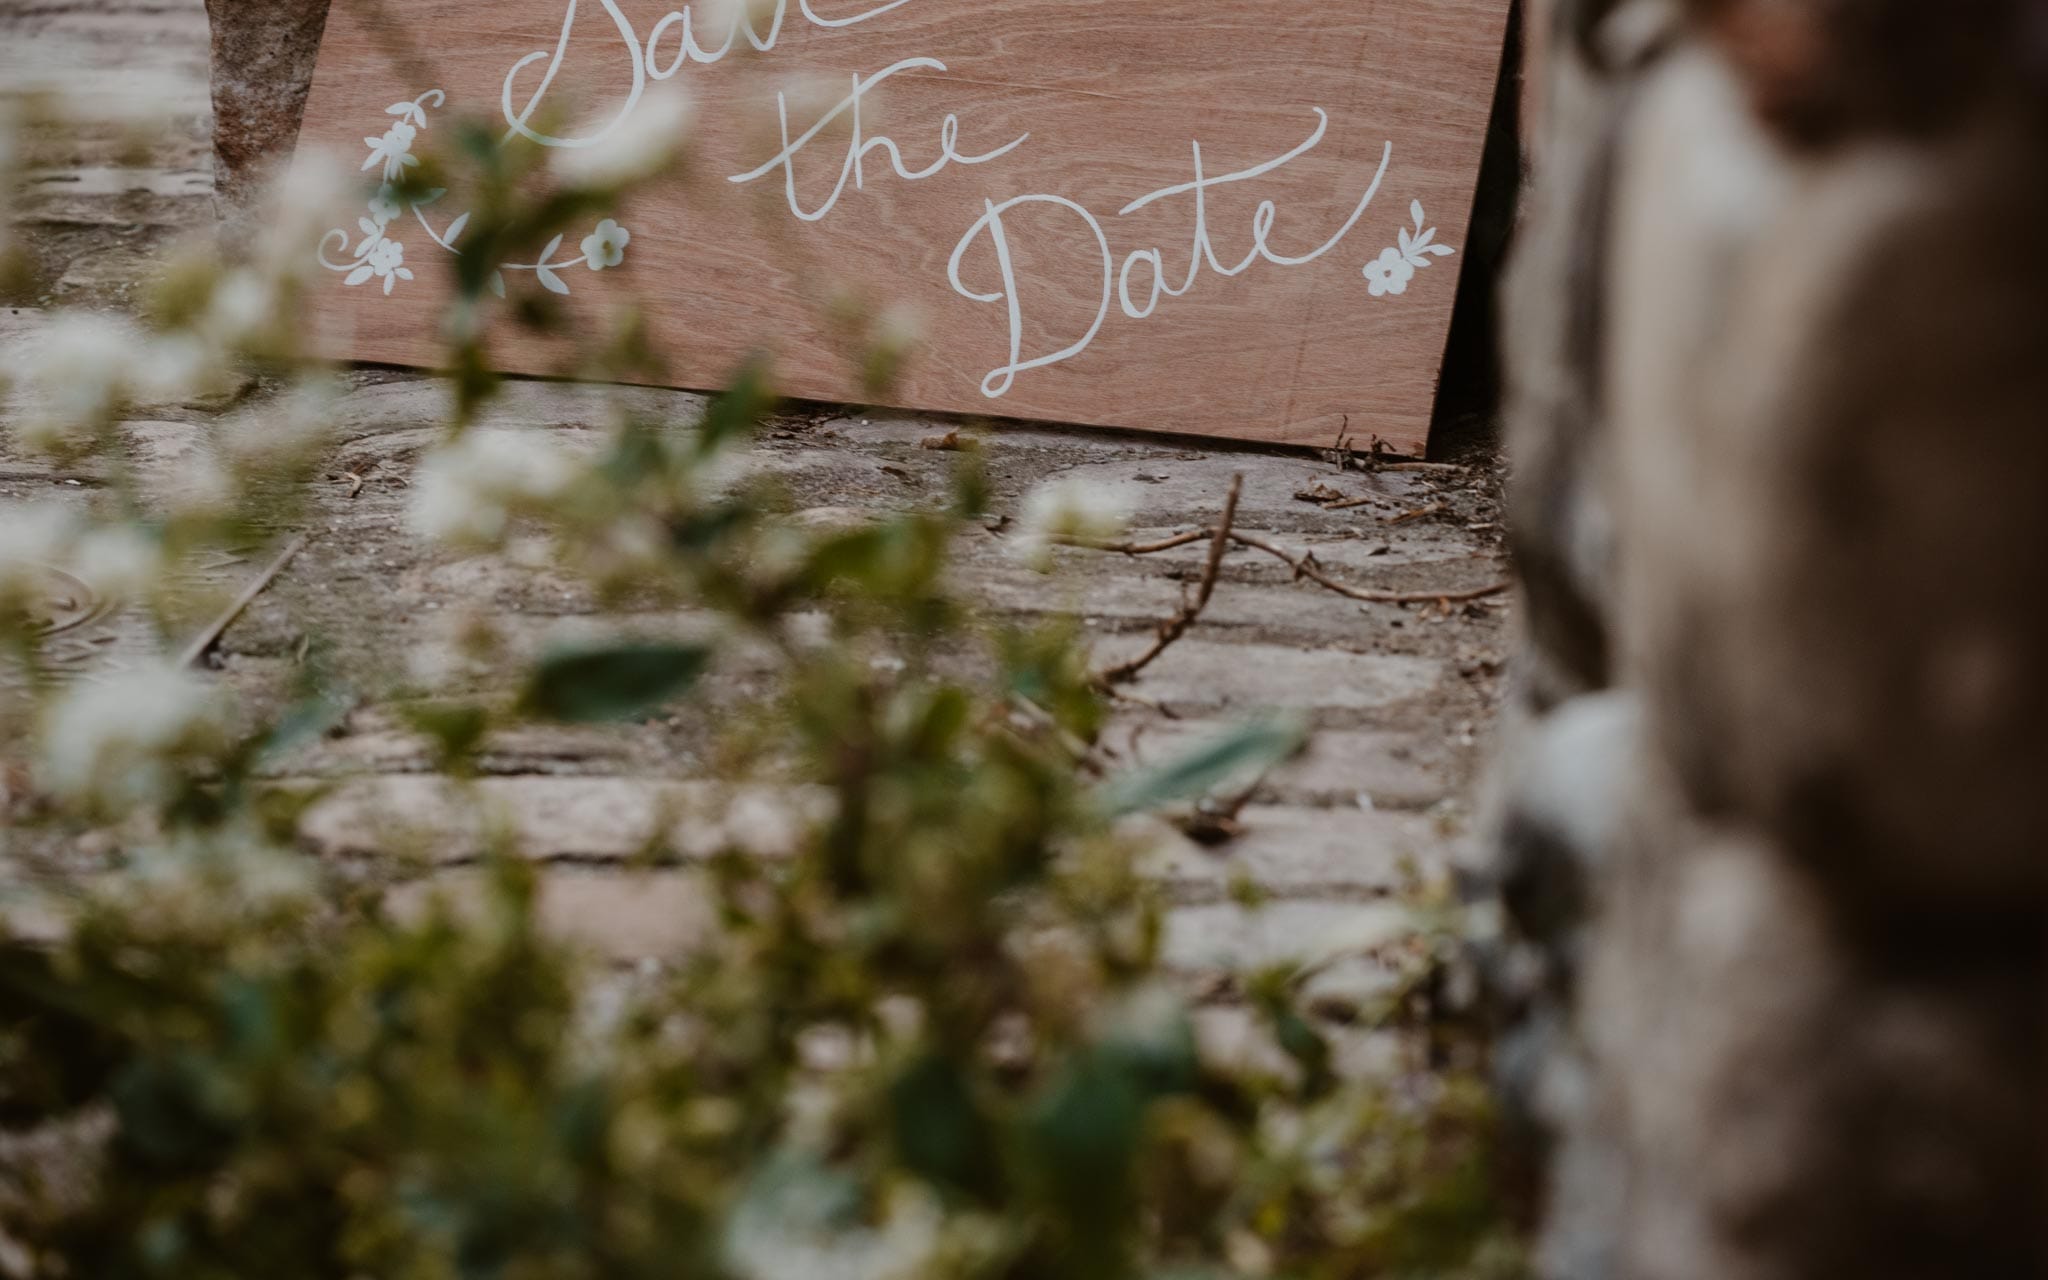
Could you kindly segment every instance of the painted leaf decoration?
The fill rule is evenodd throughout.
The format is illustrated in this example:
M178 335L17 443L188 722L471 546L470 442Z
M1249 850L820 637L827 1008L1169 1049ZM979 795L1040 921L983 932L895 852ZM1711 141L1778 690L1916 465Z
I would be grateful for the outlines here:
M369 279L374 273L370 266L365 265L357 268L348 275L344 281L345 285L352 286L358 285Z
M451 244L457 239L465 228L470 216L469 212L465 212L450 223L444 235L444 240Z
M386 108L387 114L395 116L403 116L409 113L413 108L414 104L410 102L400 102Z
M540 259L544 263L551 259L563 243L564 236L558 233L541 252Z
M1425 220L1423 206L1417 198L1411 202L1411 213L1419 231Z
M559 294L568 294L570 290L566 283L561 280L548 266L543 265L536 268L536 277L543 286L550 291Z
M1450 246L1438 244L1427 245L1424 251L1428 253L1441 256L1454 254L1456 251Z
M419 198L411 202L415 208L422 207L435 203L448 193L446 188L436 188L429 191Z
M507 291L502 272L494 270L489 276L488 284L493 293L500 298L505 298Z

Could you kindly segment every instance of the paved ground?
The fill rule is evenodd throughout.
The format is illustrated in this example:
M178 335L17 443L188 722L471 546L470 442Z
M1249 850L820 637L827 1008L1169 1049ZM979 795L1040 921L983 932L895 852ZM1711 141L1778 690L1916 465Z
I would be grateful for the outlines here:
M1237 714L1274 705L1306 710L1317 731L1309 754L1267 780L1244 815L1247 835L1223 849L1202 848L1166 832L1157 866L1176 904L1167 941L1173 964L1227 1005L1229 969L1286 952L1358 920L1361 906L1400 891L1412 869L1442 869L1461 830L1497 695L1506 601L1426 607L1364 606L1292 579L1284 565L1242 553L1230 557L1213 604L1196 630L1145 674L1110 738L1132 760L1151 758ZM482 610L535 649L559 633L621 624L656 634L702 625L686 612L604 617L579 591L500 559L461 560L424 549L404 529L405 476L432 435L444 391L428 377L377 369L351 375L342 448L303 520L276 532L309 534L307 550L226 636L219 651L223 677L258 700L288 681L315 641L370 697L299 771L347 784L307 819L305 843L326 855L372 861L402 845L430 853L416 887L460 887L475 836L449 814L423 748L376 699L398 665L452 693L491 679L439 661L457 616ZM49 305L121 306L151 253L210 225L205 21L198 0L13 0L0 10L0 94L60 76L114 98L146 87L171 94L175 127L138 165L110 129L36 144L24 219L47 284L35 306L0 313L0 344L34 328ZM1465 468L1361 474L1322 458L1153 437L1004 426L986 439L1002 507L1053 473L1082 474L1125 491L1145 530L1186 529L1216 510L1233 473L1246 476L1239 527L1268 533L1363 587L1456 592L1500 579L1496 463L1482 448ZM693 872L629 872L622 862L688 801L705 738L699 717L616 732L524 732L492 743L484 783L534 857L550 863L545 909L557 926L624 962L660 952L697 924ZM955 423L814 407L777 424L755 458L782 476L802 512L903 508L941 496L949 457L917 443ZM996 535L977 535L958 549L962 586L995 615L1078 614L1104 658L1142 646L1199 571L1200 548L1138 561L1072 552L1065 573L1041 577L1004 554ZM599 419L595 389L520 382L494 414L507 429L591 436ZM188 407L125 426L132 462L148 475L205 446L215 413ZM68 632L62 654L80 676L157 641L119 614ZM85 499L100 473L58 470L0 452L0 497ZM201 568L216 586L233 586L269 558L265 547ZM1230 881L1242 870L1269 891L1272 904L1253 914L1231 903ZM1319 493L1383 499L1332 512L1304 495ZM696 413L699 397L649 391L674 416Z

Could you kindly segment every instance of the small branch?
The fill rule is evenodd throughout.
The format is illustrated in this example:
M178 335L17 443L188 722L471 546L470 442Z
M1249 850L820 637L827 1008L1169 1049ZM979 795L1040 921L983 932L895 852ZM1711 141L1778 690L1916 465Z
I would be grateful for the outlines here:
M1358 497L1321 504L1321 510L1328 512L1351 509L1371 504L1391 506L1398 505L1394 500L1382 495L1366 495Z
M1211 539L1215 536L1214 528L1204 528L1183 533L1151 543L1105 542L1082 540L1071 540L1064 544L1087 549L1115 553L1131 557L1153 554Z
M1511 584L1504 581L1465 591L1388 592L1352 587L1328 576L1310 553L1294 554L1279 546L1252 535L1231 534L1232 541L1272 556L1289 565L1294 571L1297 578L1305 579L1335 593L1366 603L1393 604L1464 603L1505 593Z
M1209 532L1210 549L1199 586L1193 599L1184 603L1179 612L1160 627L1154 644L1138 657L1096 675L1095 684L1104 688L1131 681L1184 635L1201 615L1213 595L1223 559L1232 540L1232 530L1243 487L1243 475L1233 475L1219 523ZM1185 535L1149 546L1151 550L1162 550L1200 540L1201 532L1191 536ZM1131 550L1125 554L1146 554L1145 550Z
M229 607L195 638L180 657L179 666L194 667L201 663L227 630L246 609L285 569L307 543L307 536L301 535L290 542L270 565L236 597Z
M1189 531L1150 543L1102 542L1076 539L1063 541L1063 545L1135 557L1162 552L1205 540L1216 541L1220 536L1232 543L1269 555L1288 565L1299 579L1304 579L1333 592L1364 603L1404 605L1442 603L1466 603L1507 593L1513 584L1505 580L1477 588L1454 591L1433 590L1409 592L1394 592L1353 587L1327 575L1310 552L1296 553L1256 535L1239 532L1226 525ZM1146 655L1139 667L1157 657L1156 652ZM1213 580L1205 577L1205 588L1213 590ZM1200 603L1206 603L1206 589ZM1217 562L1212 552L1211 566Z
M1439 502L1409 511L1384 521L1389 525L1397 525L1439 514L1448 510L1448 504Z

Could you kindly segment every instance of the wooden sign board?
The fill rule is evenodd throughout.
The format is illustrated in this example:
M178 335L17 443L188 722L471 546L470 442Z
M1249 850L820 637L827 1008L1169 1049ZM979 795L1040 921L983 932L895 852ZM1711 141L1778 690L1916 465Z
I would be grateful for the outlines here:
M677 85L692 99L687 169L638 189L614 215L506 268L509 287L553 289L592 333L606 308L638 300L680 386L718 387L750 352L771 351L779 391L815 400L866 400L859 356L830 315L829 298L858 297L917 318L922 337L891 393L899 406L1328 446L1347 422L1354 440L1414 454L1425 446L1510 0L754 0L674 9L674 0L337 0L327 29L300 144L364 159L363 205L337 211L315 308L343 357L416 365L436 362L438 322L463 242L462 192L409 209L377 197L373 186L462 114L488 117L516 145L579 151L611 130L635 130ZM522 334L494 351L510 371L557 372L560 341ZM544 135L537 120L587 120Z

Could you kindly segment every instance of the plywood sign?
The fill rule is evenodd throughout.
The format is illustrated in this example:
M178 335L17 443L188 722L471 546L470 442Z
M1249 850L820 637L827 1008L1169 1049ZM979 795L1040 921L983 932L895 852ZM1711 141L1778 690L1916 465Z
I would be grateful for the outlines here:
M714 387L753 350L772 351L779 390L815 400L863 400L861 364L824 302L852 295L918 318L923 337L891 393L905 407L1327 445L1347 420L1354 438L1412 452L1423 448L1449 321L1509 0L813 0L673 6L673 0L336 0L301 141L361 157L370 183L397 173L461 112L488 117L513 145L580 151L645 125L674 85L693 99L687 170L639 189L613 216L505 266L510 288L549 288L593 325L605 308L639 300L680 385ZM460 190L415 208L365 188L363 207L338 211L315 304L351 358L429 365L465 226ZM511 371L556 372L562 352L525 336L496 351Z

